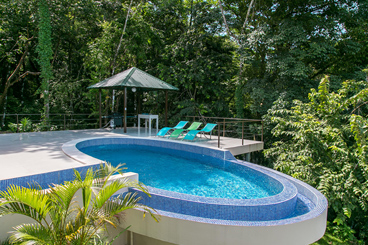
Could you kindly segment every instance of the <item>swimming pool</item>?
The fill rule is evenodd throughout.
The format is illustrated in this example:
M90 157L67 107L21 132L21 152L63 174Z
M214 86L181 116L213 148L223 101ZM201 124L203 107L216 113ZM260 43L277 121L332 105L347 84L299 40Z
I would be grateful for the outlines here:
M153 175L163 179L164 187L155 182L150 183L148 178L143 176L145 171L141 169L139 180L150 186L148 188L152 198L137 192L142 198L144 203L156 209L161 216L159 225L150 220L142 220L139 210L127 214L126 221L132 225L131 231L149 237L176 244L244 244L245 240L252 244L308 244L317 240L323 235L326 226L327 208L327 201L323 195L308 185L291 177L270 169L247 162L238 160L228 151L216 148L210 148L181 142L148 138L119 137L113 138L106 137L75 140L64 144L62 148L67 155L78 161L93 166L102 161L94 157L94 151L105 151L105 155L114 154L114 148L130 150L134 148L139 151L133 154L142 156L141 151L146 150L153 152L165 158L180 157L191 161L195 160L199 164L218 170L224 170L237 176L253 175L262 178L260 186L266 186L265 190L276 189L266 195L268 196L248 198L234 195L227 198L197 193L191 193L164 185L167 179L165 172L161 175ZM130 171L134 168L128 160L114 159L108 159L97 155L103 160L122 162L127 162ZM198 177L195 172L189 174L194 180ZM177 186L182 182L174 182ZM237 189L233 186L229 189ZM121 153L117 150L116 155Z
M278 182L261 173L245 167L240 169L230 165L218 166L213 166L204 158L192 158L183 153L179 156L173 153L169 154L160 152L161 148L143 146L114 144L83 147L76 146L82 152L96 158L110 163L115 166L120 163L125 163L128 171L138 173L140 181L149 186L169 191L199 196L217 198L240 199L254 199L267 197L278 194L282 191L283 186Z
M285 218L291 215L295 210L298 200L298 193L296 187L284 179L278 177L274 174L245 164L238 161L227 151L203 147L197 145L185 144L170 141L150 140L139 138L97 138L99 139L85 140L77 143L75 146L78 151L95 152L106 152L101 155L115 155L112 149L129 149L134 148L139 150L146 149L150 149L158 154L171 158L174 156L187 159L192 162L198 162L200 166L206 165L218 170L231 170L232 173L253 175L257 178L259 183L271 192L272 188L274 192L261 198L247 199L237 199L229 195L230 198L220 198L216 197L187 194L168 190L149 185L149 190L151 194L151 198L135 190L142 198L144 203L160 211L211 219L241 221L258 221L277 220ZM161 176L163 183L170 183L166 181L167 174ZM195 176L189 174L187 179L195 179ZM187 184L183 182L178 188L184 188ZM229 191L234 191L234 188L230 188ZM140 172L148 172L143 169ZM224 188L224 185L218 188L220 189ZM138 178L144 183L141 177ZM138 156L142 157L143 153Z

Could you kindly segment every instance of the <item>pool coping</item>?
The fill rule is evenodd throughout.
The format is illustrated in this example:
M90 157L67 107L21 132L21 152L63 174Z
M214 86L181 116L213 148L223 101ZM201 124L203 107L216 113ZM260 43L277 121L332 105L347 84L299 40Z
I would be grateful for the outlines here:
M215 198L198 196L170 191L165 190L149 186L148 187L151 192L164 196L166 196L183 199L183 198L188 201L192 201L215 204L220 204L224 205L228 204L235 205L242 205L246 204L251 206L254 205L267 205L271 203L278 203L282 201L285 197L292 198L296 197L296 188L287 181L283 179L277 179L277 175L258 168L254 166L249 166L239 161L234 158L236 160L220 159L226 162L231 162L242 165L253 170L260 172L265 175L268 176L277 181L283 186L283 190L279 193L275 195L269 197L254 199L237 199ZM79 150L76 146L79 143L92 140L111 141L105 138L99 137L94 137L81 140L76 140L68 144L69 142L65 143L62 148L64 153L76 160L82 163L85 163L82 161L91 161L86 164L95 164L103 162L98 159L85 154ZM141 141L150 140L155 140L153 139L146 139L130 137L129 138L125 137L109 137L112 138L127 140L132 139ZM212 149L211 150L224 152L228 152L230 151L219 149ZM163 141L158 139L154 141L156 142L168 143L167 141ZM172 144L181 144L178 142L169 142ZM196 148L200 148L202 146L195 146ZM292 192L289 191L291 188ZM226 154L224 154L225 159Z
M158 210L161 215L173 217L180 219L189 220L200 222L226 225L245 226L264 226L283 225L302 221L307 219L311 219L320 215L327 209L327 199L315 189L305 183L295 179L289 176L268 168L240 160L237 160L226 150L189 144L185 142L177 142L173 141L172 143L192 146L197 147L207 148L221 152L223 155L224 161L232 161L261 172L274 178L275 175L284 179L286 183L289 181L294 184L300 193L308 197L315 204L315 208L307 213L306 214L294 217L276 220L258 221L242 221L206 218L195 216ZM267 202L261 203L268 198L254 199L248 199L246 201L237 199L228 199L210 198L177 193L151 187L149 187L150 192L159 195L168 195L171 199L176 197L182 199L184 195L187 201L210 203L224 205L241 205L245 203L251 204L253 200L254 205L267 205ZM62 146L63 152L74 159L85 164L92 164L101 163L101 160L89 156L79 151L76 146L78 143L91 140L107 140L110 138L94 137L92 138L88 138L69 141ZM154 139L150 138L143 139L152 143L163 142L167 144L167 140ZM126 137L109 137L111 138L137 140L142 140L142 138ZM279 181L279 177L275 179ZM294 197L296 199L296 193Z

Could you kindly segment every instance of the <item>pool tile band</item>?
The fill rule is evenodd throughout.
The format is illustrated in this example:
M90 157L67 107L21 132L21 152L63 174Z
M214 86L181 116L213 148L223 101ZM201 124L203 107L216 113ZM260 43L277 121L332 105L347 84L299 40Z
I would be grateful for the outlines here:
M191 201L181 198L176 198L168 196L164 196L154 193L150 188L151 198L149 198L141 192L137 191L143 200L143 203L156 209L164 211L193 216L212 219L217 219L239 221L257 221L278 220L287 217L292 213L296 206L297 196L276 203L262 204L262 202L257 202L258 199L253 199L254 206L245 203L240 205L235 205L229 200L236 200L232 199L224 200L224 202L213 203L209 202L203 198L198 198L198 201Z
M211 157L220 164L223 164L223 160L237 160L230 152L226 150L210 148L197 145L190 144L183 142L179 142L164 140L148 138L120 137L113 137L105 138L94 138L81 140L77 140L69 142L63 145L62 149L67 155L73 146L74 144L76 149L81 149L85 147L100 145L108 145L121 144L154 147L164 153L177 152L177 151L184 152L188 154L196 154L208 157Z
M88 147L109 145L118 148L126 146L148 147L150 149L164 154L175 155L191 159L195 159L223 169L234 168L239 172L244 171L248 171L258 175L260 180L278 190L279 194L268 197L257 199L233 199L211 198L178 193L150 187L151 198L147 198L144 194L140 193L144 203L156 209L188 215L206 218L230 220L240 220L257 221L281 219L286 217L292 213L295 208L297 200L297 190L295 186L283 178L279 178L277 175L255 167L250 167L246 164L235 159L230 152L219 149L201 147L197 145L185 144L164 140L155 140L143 138L132 138L120 137L118 138L97 138L85 140L76 143L76 148L81 149Z
M239 164L243 164L252 168L274 174L291 182L297 189L298 193L298 199L302 195L309 199L313 203L310 208L311 208L308 212L302 215L288 217L280 220L254 221L225 220L221 219L208 218L165 211L157 209L161 215L171 217L178 219L189 220L196 222L216 224L219 225L242 226L267 226L286 225L309 220L318 217L327 210L328 204L327 200L319 191L307 184L275 170L240 160L236 160L230 152L220 149L215 149L216 152L209 151L212 157L217 157L230 161L235 161ZM193 146L189 146L184 143L179 143L172 141L168 141L172 146L170 149L174 148L179 150L190 149L197 151L200 149L195 149L197 145ZM63 147L64 152L67 154L73 149L78 151L75 145L86 140L77 140L66 143ZM155 142L160 140L149 138L142 139L150 143L148 144L164 147L169 143ZM83 144L89 145L98 144L98 142L89 141ZM135 139L137 144L146 144L138 139ZM70 156L80 158L83 153L79 152L78 155ZM224 203L233 199L222 199ZM92 138L88 140L100 139L98 138ZM181 193L176 193L179 199L180 194ZM91 161L86 161L85 163L91 163ZM199 196L194 198L200 198Z
M50 185L57 184L61 184L66 181L70 181L75 180L74 169L66 169L62 170L33 175L14 178L8 179L0 180L0 191L4 191L11 185L15 185L25 187L29 187L35 185L40 186L44 189L49 188ZM100 163L91 165L74 168L79 172L80 172L82 176L86 173L88 169L92 167L97 168L99 167Z

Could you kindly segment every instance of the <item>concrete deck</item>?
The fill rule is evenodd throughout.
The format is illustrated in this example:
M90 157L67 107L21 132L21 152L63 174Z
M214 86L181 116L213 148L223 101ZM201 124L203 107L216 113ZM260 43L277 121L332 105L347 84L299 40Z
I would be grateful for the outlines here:
M138 137L138 133L137 128L129 128L125 135L122 129L105 129L83 130L57 131L10 134L0 134L0 164L1 168L0 175L0 180L13 178L73 168L80 167L82 164L74 160L65 155L61 149L62 145L69 141L82 138L121 136L129 136ZM244 140L244 145L242 145L241 139L236 139L221 137L221 143L220 147L228 150L234 155L242 154L263 149L263 142ZM212 140L201 140L191 143L195 144L206 145L209 147L218 147L218 140L217 136L212 136ZM145 136L143 128L140 137ZM154 129L152 133L157 132Z

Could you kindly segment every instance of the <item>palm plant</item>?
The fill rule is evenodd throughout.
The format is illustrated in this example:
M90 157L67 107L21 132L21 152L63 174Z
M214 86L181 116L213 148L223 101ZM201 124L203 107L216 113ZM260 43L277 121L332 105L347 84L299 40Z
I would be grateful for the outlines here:
M80 173L75 170L75 180L59 185L55 185L46 190L32 187L28 188L13 185L8 187L6 191L0 191L0 215L13 214L20 214L32 218L35 223L18 225L12 233L9 240L13 243L30 244L76 244L80 245L87 244L101 244L101 238L107 238L106 231L106 225L109 224L115 227L119 224L123 211L134 208L138 208L147 212L157 221L154 209L139 203L140 198L134 193L129 192L123 194L115 195L115 193L123 188L129 187L133 187L142 191L148 195L147 188L140 183L124 178L115 179L111 181L113 175L117 173L121 173L122 165L114 167L109 164L102 164L98 170L89 169L83 178ZM80 206L75 200L76 194L81 195L82 201Z

